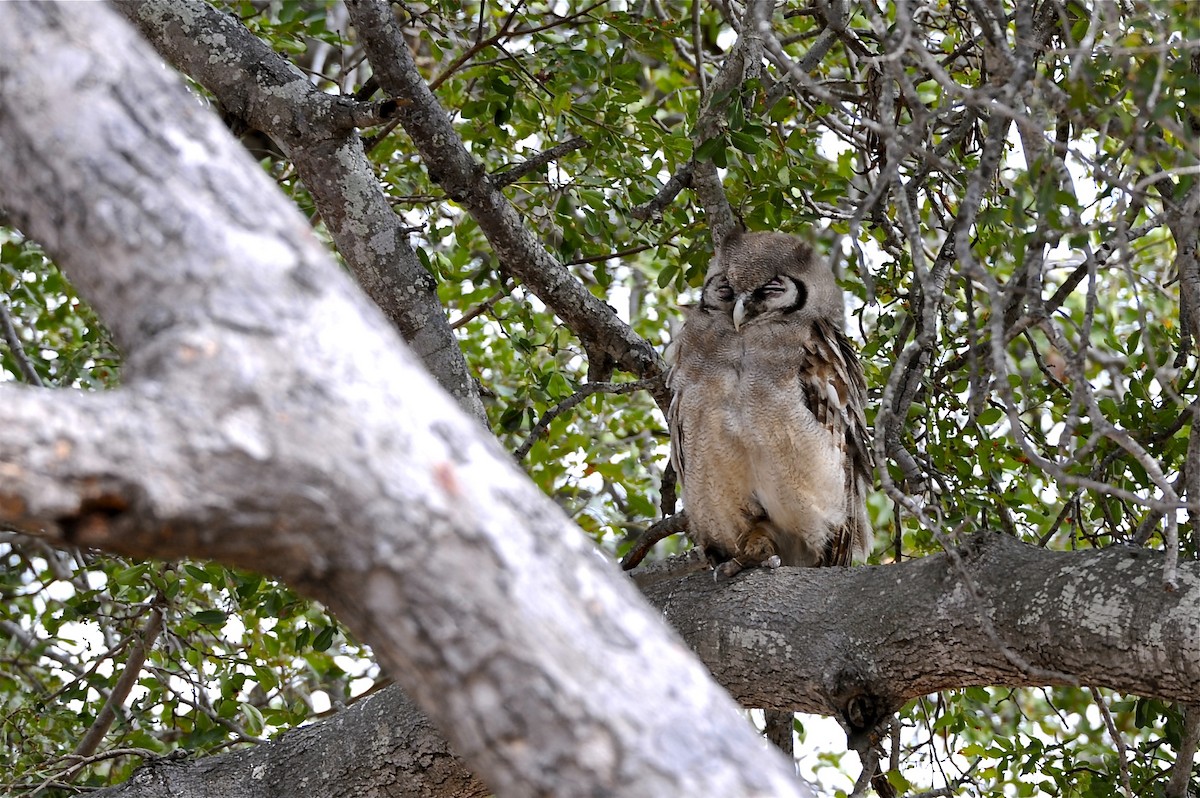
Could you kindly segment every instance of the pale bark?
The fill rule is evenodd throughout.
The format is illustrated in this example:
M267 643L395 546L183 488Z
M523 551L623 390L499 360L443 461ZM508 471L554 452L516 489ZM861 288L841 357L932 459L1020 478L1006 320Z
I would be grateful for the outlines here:
M251 127L269 135L288 156L311 195L339 251L365 291L386 314L434 377L468 412L484 420L484 410L475 384L437 296L435 280L417 260L400 217L392 209L365 154L356 126L379 121L394 111L393 103L369 104L319 91L305 75L252 34L238 20L199 0L119 0L115 7L134 22L165 59L213 93L223 108Z
M124 389L91 395L0 386L0 518L65 540L141 556L206 556L276 574L325 602L368 643L477 770L502 794L723 795L803 795L696 665L496 446L429 383L377 313L328 262L301 220L226 134L143 54L142 46L95 7L13 4L0 15L0 202L16 224L43 243L108 322L128 357ZM838 714L883 713L914 695L975 684L1085 684L1194 703L1200 676L1200 565L1181 563L1177 592L1163 591L1161 555L1133 548L1056 555L992 536L968 543L957 566L944 556L897 566L751 573L717 586L706 573L679 579L646 573L644 590L733 695L743 704ZM142 795L478 795L485 789L395 694L373 700L268 746L196 763L159 763L118 791Z
M123 784L92 794L114 798L275 798L292 795L333 798L484 798L491 793L467 768L429 721L395 686L354 705L322 723L293 730L270 742L243 750L197 760L166 758L146 765Z
M105 320L128 358L122 389L92 395L0 387L0 518L62 541L145 557L206 557L275 575L323 602L359 636L491 788L500 795L725 796L806 796L783 757L765 748L727 695L622 577L480 427L437 388L380 314L337 270L294 209L209 113L197 105L127 26L102 5L10 4L0 10L0 202L18 227L41 242Z

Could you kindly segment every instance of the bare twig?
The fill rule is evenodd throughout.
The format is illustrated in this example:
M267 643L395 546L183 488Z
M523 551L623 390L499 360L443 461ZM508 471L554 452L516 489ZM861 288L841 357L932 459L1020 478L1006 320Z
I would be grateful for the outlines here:
M691 26L692 40L696 71L696 77L701 107L705 106L708 100L708 94L707 77L704 70L703 38L701 33L700 12L701 4L700 0L692 0L691 9Z
M96 754L85 756L74 754L64 756L62 761L71 763L62 772L48 778L29 794L35 796L46 789L52 787L66 788L76 775L89 765L113 759L134 756L146 760L158 758L158 754L152 750L139 748L122 747L107 750Z
M525 457L536 442L548 429L551 423L564 413L574 408L590 396L600 393L617 394L624 394L652 388L661 381L653 378L636 381L625 383L595 382L586 384L573 394L548 410L534 426L528 437L514 452L514 456L519 460Z
M5 303L0 302L0 329L3 333L4 339L22 375L29 384L41 387L43 383L36 369L26 353L17 331L13 323L12 317Z
M658 217L683 189L690 187L695 166L695 160L689 160L676 171L650 201L631 210L630 214L633 218L644 221Z
M1183 734L1175 762L1170 771L1170 777L1165 791L1167 798L1189 798L1188 788L1194 768L1194 758L1200 743L1200 705L1185 705L1181 707L1183 714Z
M450 323L451 329L458 329L464 326L472 320L485 313L489 312L497 303L510 294L511 289L507 288L501 288L485 300L464 313L461 317Z
M510 184L558 159L564 155L587 146L587 141L581 136L576 136L568 140L543 151L514 166L492 175L492 181L496 187L502 187Z
M660 541L674 534L686 533L688 526L686 510L659 520L646 529L637 539L630 550L621 561L621 568L626 571L631 570L639 565L652 548Z
M1100 712L1109 735L1113 741L1118 757L1121 780L1126 798L1133 798L1128 762L1128 752L1122 736L1116 726L1106 702L1098 689L1091 687L1090 692L1094 701Z
M92 725L80 740L73 752L75 756L86 758L93 755L117 716L117 707L123 704L140 675L147 656L162 630L163 624L163 610L155 605L150 610L149 618L139 634L124 665L124 669Z
M472 46L459 55L438 75L430 81L429 86L432 91L436 91L446 80L460 69L480 52L508 38L528 35L562 26L588 14L597 8L603 6L605 2L598 2L588 6L577 12L541 25L512 29L512 24L523 3L518 2L501 25L497 33L487 38L482 38L482 28L483 14L486 4L481 5L479 26L477 32L477 39Z

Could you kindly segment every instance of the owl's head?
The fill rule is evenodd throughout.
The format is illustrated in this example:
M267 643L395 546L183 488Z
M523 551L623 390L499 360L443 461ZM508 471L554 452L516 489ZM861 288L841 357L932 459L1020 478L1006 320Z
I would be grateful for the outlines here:
M772 321L809 322L819 319L832 319L841 325L843 312L842 295L827 261L815 257L811 246L802 238L776 232L743 232L735 229L719 246L706 276L700 308L729 313L736 329L751 323Z

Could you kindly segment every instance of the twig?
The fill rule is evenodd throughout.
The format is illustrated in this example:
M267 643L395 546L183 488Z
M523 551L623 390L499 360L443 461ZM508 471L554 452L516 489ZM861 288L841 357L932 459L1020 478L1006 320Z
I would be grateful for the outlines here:
M576 136L568 140L543 151L519 164L492 175L492 182L498 188L506 186L520 179L529 173L539 170L547 164L571 152L588 146L587 141L581 136Z
M161 759L158 753L148 749L138 748L115 748L94 755L83 757L74 754L66 756L62 759L73 762L61 774L47 778L44 782L31 792L32 797L49 787L65 787L82 769L91 764L102 761L129 756L136 756L146 760Z
M74 749L74 756L89 758L93 755L115 720L118 706L123 704L140 675L147 656L162 630L163 624L163 613L161 607L151 608L149 617L129 655L122 673L94 722Z
M43 383L35 368L25 352L22 343L13 323L11 315L6 305L0 301L0 327L3 331L4 338L23 376L28 383L43 388Z
M674 534L686 533L688 526L686 511L682 511L656 522L639 535L633 546L620 563L623 570L628 571L639 565L648 552L660 541Z
M579 258L565 261L565 265L582 265L606 261L611 259L627 257L644 251L662 246L668 239L676 234L673 233L662 241L640 245L623 250L604 254Z
M511 289L503 286L502 288L482 302L477 305L466 312L458 319L450 323L450 329L456 330L464 326L475 318L491 310L495 304L510 294Z
M708 93L707 78L704 71L703 37L701 32L700 15L700 0L693 0L691 7L691 30L693 41L694 56L700 107L704 107L708 99Z
M690 160L677 169L655 196L648 202L631 210L630 214L633 218L644 221L660 216L664 208L669 205L682 190L691 186L695 164L695 160Z
M1175 762L1171 769L1171 775L1165 791L1167 798L1188 798L1188 788L1193 768L1193 760L1200 742L1200 705L1186 705L1181 707L1183 714L1183 734Z
M562 414L574 408L590 396L598 393L623 394L650 388L660 381L657 377L624 383L594 382L586 384L569 397L563 400L543 414L531 431L529 437L514 451L514 456L519 460L524 458L538 439L547 431L550 424Z
M1099 709L1108 732L1113 741L1117 751L1122 785L1127 798L1133 798L1128 763L1128 754L1127 749L1103 697L1097 688L1091 687L1089 689L1095 703Z
M459 56L444 70L429 83L430 91L436 91L439 86L473 57L486 48L499 43L502 39L517 36L524 36L558 27L588 14L595 9L604 5L604 0L601 0L575 13L542 25L529 28L522 28L510 31L509 28L523 4L517 3L496 34L486 39L479 38L474 44ZM482 22L483 6L481 5L480 26L477 33L482 34Z

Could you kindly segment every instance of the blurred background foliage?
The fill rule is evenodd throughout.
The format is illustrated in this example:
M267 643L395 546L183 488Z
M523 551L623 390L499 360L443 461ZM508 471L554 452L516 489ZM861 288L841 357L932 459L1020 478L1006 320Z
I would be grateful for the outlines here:
M884 463L884 486L871 497L877 564L924 556L964 533L997 528L1036 545L1065 549L1125 544L1164 546L1165 521L1177 523L1180 558L1199 556L1191 515L1154 509L1165 482L1183 490L1198 366L1178 290L1187 224L1195 209L1200 108L1200 17L1189 1L1001 3L933 0L848 7L842 30L829 25L837 5L785 2L771 19L778 45L763 73L726 100L725 125L696 155L719 166L729 202L748 227L806 234L837 264L847 296L847 329L861 349ZM326 613L270 580L201 563L139 563L82 551L55 551L14 529L0 532L0 793L66 794L122 780L146 758L181 749L203 754L262 739L336 709L380 683L369 657ZM702 213L689 191L650 215L637 213L693 155L692 129L704 102L696 60L709 83L738 35L739 4L669 1L461 2L396 3L420 66L474 156L494 175L575 136L584 144L504 189L529 226L578 279L659 348L668 341L681 304L693 301L712 250ZM996 688L953 691L917 701L903 710L899 766L888 777L903 795L1160 796L1183 728L1179 708L1152 700L1077 689ZM474 222L430 180L407 137L395 130L364 131L378 175L432 275L484 397L493 431L510 451L528 443L538 421L586 383L587 361L579 341L501 266ZM657 517L667 441L665 422L647 392L590 396L535 438L521 462L532 478L614 557ZM120 385L120 358L100 323L34 242L0 226L0 302L5 330L0 378L71 390L104 390ZM337 2L244 2L222 6L332 94L359 91L370 71ZM136 686L92 762L64 758L92 724L156 611L163 621ZM848 792L858 772L820 718L797 719L801 770L838 795ZM278 149L252 130L242 140L324 235L307 193ZM810 71L788 70L816 46L827 49ZM685 545L668 539L659 556Z

